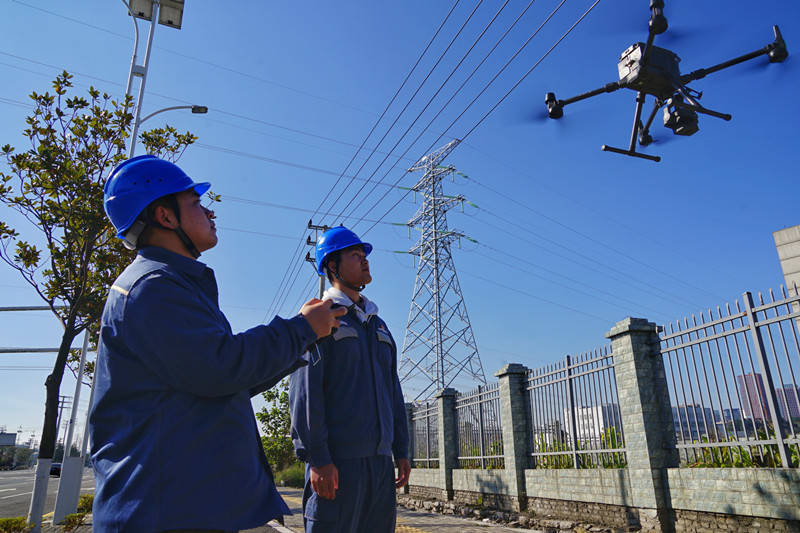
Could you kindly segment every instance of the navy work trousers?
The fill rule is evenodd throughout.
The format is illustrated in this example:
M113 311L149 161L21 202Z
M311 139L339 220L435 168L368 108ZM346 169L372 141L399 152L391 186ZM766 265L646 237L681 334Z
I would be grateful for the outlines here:
M305 484L303 498L305 533L394 533L396 518L396 501L395 472L391 457L380 455L369 457L334 461L338 471L339 486L334 500L325 500L312 490L310 479L310 465L306 465Z

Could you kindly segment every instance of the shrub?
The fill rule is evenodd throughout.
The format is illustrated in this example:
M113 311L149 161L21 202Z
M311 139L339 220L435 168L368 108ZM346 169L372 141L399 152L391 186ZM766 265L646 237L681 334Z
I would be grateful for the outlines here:
M84 494L80 496L77 508L78 512L86 513L88 514L92 512L94 494Z
M304 463L296 463L279 472L275 476L276 483L291 487L302 488L305 482L305 467Z
M84 524L86 513L79 512L66 515L63 522L61 523L64 532L73 532L77 530L80 526Z
M28 524L26 517L15 517L11 518L0 518L0 533L26 533L33 528L33 524Z

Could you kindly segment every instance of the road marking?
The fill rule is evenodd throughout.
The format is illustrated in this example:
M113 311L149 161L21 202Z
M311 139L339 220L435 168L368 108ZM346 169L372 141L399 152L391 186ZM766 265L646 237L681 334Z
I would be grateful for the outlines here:
M280 525L277 521L273 520L267 524L267 525L280 533L297 533L293 530L287 527L283 526Z
M16 488L11 488L7 489L0 489L0 492L5 492L17 490Z
M7 499L15 497L30 495L33 493L31 492L26 492L28 493L23 493L0 497L0 499Z

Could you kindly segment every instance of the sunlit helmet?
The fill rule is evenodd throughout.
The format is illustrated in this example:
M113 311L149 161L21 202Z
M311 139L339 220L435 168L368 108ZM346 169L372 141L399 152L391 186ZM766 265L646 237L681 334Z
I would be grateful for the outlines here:
M125 239L125 235L146 207L155 200L168 195L185 191L193 188L201 196L212 186L208 182L196 183L175 164L151 155L143 155L126 160L113 169L104 186L104 210L117 231L117 237L126 241L126 246L135 246L137 235L132 239Z
M355 245L359 245L363 246L364 254L369 255L372 250L372 246L370 243L362 242L358 236L352 231L343 226L338 226L325 231L318 239L315 250L316 266L319 274L324 276L324 267L327 257L332 253Z

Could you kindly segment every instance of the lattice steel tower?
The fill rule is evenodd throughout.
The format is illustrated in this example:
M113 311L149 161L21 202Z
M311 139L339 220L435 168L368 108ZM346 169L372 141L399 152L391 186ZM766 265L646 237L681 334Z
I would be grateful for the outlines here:
M460 142L456 139L421 159L409 171L424 171L424 175L412 189L423 196L423 204L407 225L421 230L421 236L416 245L410 249L410 253L419 257L414 291L398 371L406 396L417 400L429 398L438 390L448 387L466 390L486 381L450 249L450 244L465 235L457 231L448 229L446 211L465 200L463 196L444 196L441 180L455 171L454 167L441 165L442 161Z

